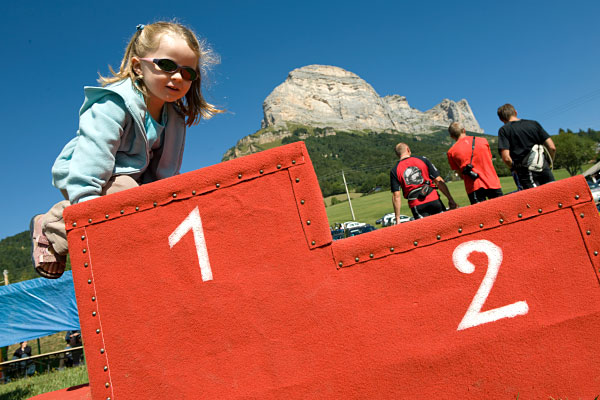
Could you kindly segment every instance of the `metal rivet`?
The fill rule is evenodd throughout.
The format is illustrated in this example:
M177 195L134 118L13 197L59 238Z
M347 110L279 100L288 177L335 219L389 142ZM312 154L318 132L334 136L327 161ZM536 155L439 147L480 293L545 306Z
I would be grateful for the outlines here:
M503 224L502 223L505 221L503 219L499 219L499 223Z
M355 257L355 261L358 262L359 261L359 257Z
M110 396L109 398L108 396L106 400L111 400Z
M577 200L581 197L579 195L575 195L575 199Z
M97 315L96 311L93 311L92 314L92 316L96 316Z
M589 230L587 230L586 233L587 235L591 235L591 231Z
M135 208L136 211L139 211L139 207L137 205Z
M594 251L594 255L597 256L598 255L598 251Z
M343 265L342 261L341 263L340 261L338 264L339 267L342 267Z
M77 225L76 222L73 222L72 225L74 227L78 226Z
M120 214L124 214L125 211L124 210L120 210Z
M264 170L262 169L258 172L261 174L265 173L264 172Z
M314 241L315 240L311 241L311 245L315 245L317 243Z
M94 296L92 296L91 300L94 302L96 299L96 297Z
M300 202L301 204L305 204L305 200L301 200Z
M216 185L216 188L219 188L220 186L220 185L218 182Z
M106 214L105 217L107 220L109 218L109 214Z
M196 195L196 190L193 190L192 193L192 195Z
M84 248L82 251L84 252L82 253L86 253L87 251L88 250Z
M484 224L482 223L480 223L479 226L481 228L483 228Z
M374 254L372 253L370 253L369 256L370 258L374 258Z
M175 194L174 192L172 195L173 198L176 198L177 196L176 192Z
M301 179L297 178L294 180L298 183L300 180Z
M102 353L103 355L105 351L102 347L100 350L101 355Z
M462 228L459 228L458 231L458 233L462 233Z
M562 203L558 203L558 207L561 208L563 207L563 204Z
M109 370L108 369L107 365L106 367L105 365L103 369L105 370L103 371L105 371Z
M580 216L582 218L584 218L585 214L583 213L581 213Z
M414 246L417 246L418 244L417 240L416 242L415 240L413 243Z
M238 175L239 180L240 179L242 178L242 174L240 172Z
M85 236L83 234L81 237L81 240L85 240Z
M281 167L281 164L278 164L277 167L277 169L281 169L282 165Z
M96 329L96 334L100 334L101 330L100 332L100 329Z
M390 247L390 251L393 252L394 251L394 247Z
M518 218L522 218L522 214L520 212L518 215Z
M311 223L310 219L309 221L308 219L306 222L307 225L310 225Z
M157 206L157 202L153 202L153 206L156 207Z
M90 217L88 220L88 223L92 223L92 219Z
M441 239L441 235L438 234L436 237L438 241L439 240Z
M110 385L107 381L107 383L105 383L105 387L108 388L110 387Z
M292 164L296 164L296 160L292 160Z
M84 264L85 269L86 268L88 267L88 263L86 261Z
M542 208L538 209L538 213L542 213L542 209L540 209Z
M92 282L92 280L90 279L88 279L88 284L91 284Z

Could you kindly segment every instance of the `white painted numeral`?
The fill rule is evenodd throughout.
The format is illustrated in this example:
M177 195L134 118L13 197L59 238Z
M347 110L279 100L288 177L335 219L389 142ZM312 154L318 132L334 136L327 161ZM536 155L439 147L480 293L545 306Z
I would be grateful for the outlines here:
M169 243L171 250L175 244L177 244L184 235L191 230L192 230L200 268L203 281L209 281L213 279L212 272L208 256L205 239L198 207L196 207L174 231L169 237Z
M493 286L501 264L503 256L501 248L489 241L485 240L475 240L460 244L454 251L452 256L455 267L462 273L470 274L475 271L475 266L468 260L468 256L475 251L485 253L488 259L488 268L484 278L467 311L459 325L457 330L461 330L496 321L503 318L511 318L528 313L529 308L526 301L519 301L512 304L482 312L480 312Z

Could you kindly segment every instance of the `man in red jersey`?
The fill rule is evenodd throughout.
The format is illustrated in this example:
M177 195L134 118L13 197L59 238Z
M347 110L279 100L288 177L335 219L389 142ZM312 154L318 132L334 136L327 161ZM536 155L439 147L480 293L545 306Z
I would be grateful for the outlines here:
M462 178L471 204L479 203L484 200L502 196L501 184L492 162L492 156L488 141L481 137L467 136L465 128L458 122L453 122L448 129L450 135L456 142L449 150L447 154L449 164L452 170L456 171Z
M400 223L402 196L408 200L408 204L415 219L422 218L426 216L436 214L445 211L446 209L440 198L436 189L441 190L443 194L447 197L450 209L456 208L457 206L444 181L439 175L438 171L435 167L427 158L420 156L412 156L411 151L408 145L404 143L398 143L395 148L396 153L400 160L392 169L390 174L391 190L393 194L393 205L397 224Z

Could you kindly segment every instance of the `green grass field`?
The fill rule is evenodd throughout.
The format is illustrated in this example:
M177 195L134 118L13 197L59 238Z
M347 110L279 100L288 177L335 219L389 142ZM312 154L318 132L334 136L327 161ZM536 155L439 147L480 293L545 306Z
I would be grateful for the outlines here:
M86 366L79 366L77 367L69 368L59 371L55 371L13 381L6 384L0 385L0 400L20 400L29 398L40 394L83 384L88 382L87 370Z
M360 194L351 193L352 205L356 221L367 223L379 227L375 221L387 213L393 213L392 198L392 194L388 191L381 192L361 197ZM329 223L332 227L335 223L341 223L353 220L349 205L345 195L337 195L338 200L344 201L333 206L329 205L326 209ZM463 181L454 181L446 183L459 208L470 205L464 186ZM516 185L511 177L500 177L503 192L506 194L516 190ZM569 174L563 169L554 170L555 179L559 180L569 177ZM407 204L406 200L403 199L401 213L405 215L413 216ZM447 207L447 200L441 193L440 196ZM331 197L325 199L326 204L331 204ZM584 171L587 167L588 166L584 166Z

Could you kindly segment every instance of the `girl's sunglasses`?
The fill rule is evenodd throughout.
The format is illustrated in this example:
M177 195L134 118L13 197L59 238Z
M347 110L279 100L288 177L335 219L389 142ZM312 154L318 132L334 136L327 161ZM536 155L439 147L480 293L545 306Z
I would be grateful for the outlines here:
M189 81L193 81L198 78L198 74L196 70L188 66L181 66L176 63L172 60L168 59L160 59L144 58L140 58L140 60L152 62L158 66L161 70L172 74L180 70L182 78Z

